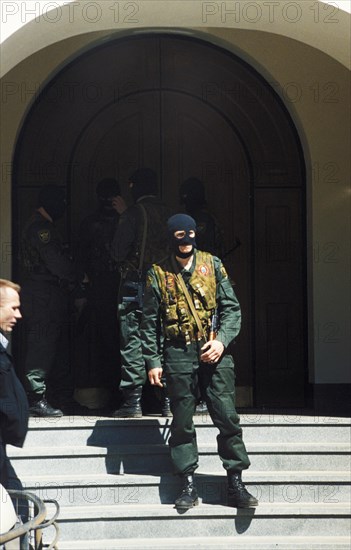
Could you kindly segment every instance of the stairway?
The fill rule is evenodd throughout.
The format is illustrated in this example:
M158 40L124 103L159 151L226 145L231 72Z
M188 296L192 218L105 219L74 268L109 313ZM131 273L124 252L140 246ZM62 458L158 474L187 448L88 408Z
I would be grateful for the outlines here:
M251 493L259 498L260 503L257 509L239 510L225 507L226 477L216 452L216 431L207 415L195 416L201 464L196 476L200 505L180 516L172 505L180 489L179 480L173 476L167 443L171 420L156 416L130 420L118 420L105 417L65 417L57 419L30 418L30 429L23 449L8 448L14 466L25 487L44 499L56 499L60 505L60 550L181 549L270 549L349 550L351 546L350 485L350 419L300 415L264 414L241 414L244 439L253 465L242 477Z

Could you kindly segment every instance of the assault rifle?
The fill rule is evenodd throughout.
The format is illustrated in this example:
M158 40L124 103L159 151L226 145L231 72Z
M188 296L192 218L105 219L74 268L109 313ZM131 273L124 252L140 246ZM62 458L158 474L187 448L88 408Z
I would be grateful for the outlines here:
M136 303L141 311L142 310L143 304L143 300L145 287L145 283L142 281L134 281L128 280L124 281L122 289L122 302L129 303ZM130 295L124 295L128 293Z
M210 327L209 336L208 340L211 341L211 340L215 340L216 338L219 327L219 321L218 310L216 307L211 318L211 323Z

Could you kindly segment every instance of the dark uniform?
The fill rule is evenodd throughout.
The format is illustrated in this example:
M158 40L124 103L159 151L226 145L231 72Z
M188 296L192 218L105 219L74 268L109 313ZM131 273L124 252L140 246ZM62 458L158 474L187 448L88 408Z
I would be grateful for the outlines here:
M120 388L123 394L124 402L120 410L115 412L115 416L141 416L140 401L143 387L147 379L144 360L141 347L140 328L143 295L147 270L154 262L166 257L168 248L167 238L165 232L167 219L170 213L169 209L156 195L156 176L151 170L141 169L131 176L130 180L134 185L134 194L135 204L126 210L121 216L112 246L114 259L121 265L121 283L118 306L120 330L121 376Z
M89 290L86 304L77 320L76 329L75 361L76 365L76 387L88 388L93 387L104 387L110 390L114 385L119 384L120 378L119 342L117 316L117 303L119 283L119 272L117 262L111 257L111 245L119 220L119 214L110 206L111 198L120 194L118 183L111 179L104 179L97 185L97 193L100 205L97 211L82 221L80 228L78 255L78 259L89 278Z
M63 406L71 401L73 388L69 354L69 330L70 326L69 291L83 279L83 271L77 268L68 255L54 223L46 219L40 212L36 211L25 226L22 236L22 261L27 274L21 292L22 310L26 331L26 348L25 369L28 394L32 413L44 416L58 416L62 414L61 409L54 409L47 403L46 398L58 406ZM53 185L42 188L38 202L53 219L57 219L63 212L64 206L52 205L52 202L62 200L62 190Z
M242 432L235 406L234 379L234 364L232 356L226 351L239 332L241 319L240 307L224 267L220 260L210 254L193 249L193 259L189 271L180 270L202 326L203 332L208 335L214 313L218 313L219 324L216 339L224 345L224 352L216 364L202 362L200 348L206 342L198 340L198 327L185 294L177 279L177 263L174 257L152 266L148 274L143 313L142 330L143 353L149 370L164 367L173 416L169 443L175 472L185 478L189 499L181 499L175 502L177 507L186 509L197 503L197 496L193 486L192 476L198 466L198 452L193 417L200 387L205 397L209 413L214 424L220 431L217 437L218 453L228 476L235 475L240 477L241 471L248 468L250 464L242 437ZM164 338L163 351L158 346L160 326L163 333ZM181 215L180 220L190 217ZM237 499L234 504L239 505Z

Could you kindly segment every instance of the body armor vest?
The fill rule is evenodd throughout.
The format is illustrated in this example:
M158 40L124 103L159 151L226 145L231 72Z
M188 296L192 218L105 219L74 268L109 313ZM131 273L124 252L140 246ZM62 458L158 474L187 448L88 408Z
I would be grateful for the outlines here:
M169 260L163 266L157 265L153 266L161 293L161 307L165 338L169 340L178 339L184 339L187 344L198 339L198 330L196 322L192 314L184 293L180 285ZM204 329L204 333L208 334L211 323L211 319L216 307L216 280L212 255L201 251L197 251L195 268L187 285L189 292L194 304L196 311Z
M137 237L134 245L134 249L129 256L126 263L135 269L139 269L140 259L142 254L142 271L146 272L155 262L162 261L169 253L167 236L166 231L166 221L170 214L169 209L162 202L153 197L148 200L142 200L140 204L144 207L147 219L147 229L145 226L145 221L143 212L139 204L136 205L137 227ZM143 238L146 231L146 238L144 254L142 248Z

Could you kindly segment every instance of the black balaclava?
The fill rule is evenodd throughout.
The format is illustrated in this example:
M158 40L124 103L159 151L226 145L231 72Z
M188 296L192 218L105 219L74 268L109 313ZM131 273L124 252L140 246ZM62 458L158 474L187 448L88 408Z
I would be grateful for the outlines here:
M130 188L131 192L134 202L138 202L136 201L143 196L150 195L157 195L158 188L157 181L157 177L156 173L152 170L148 168L142 168L135 171L129 178Z
M52 219L54 221L59 219L63 216L66 209L66 203L65 192L63 188L57 185L49 184L42 187L39 193L37 205L38 208L43 207Z
M173 251L176 256L183 259L189 258L194 252L194 248L196 247L196 243L195 236L193 237L190 236L190 231L196 231L196 223L194 219L190 216L185 214L177 214L170 217L167 222L168 233L169 235L169 240ZM183 245L192 245L192 248L190 252L181 252L178 247ZM177 231L184 231L185 233L182 238L176 238L174 234Z
M106 216L113 216L117 214L116 210L112 206L111 202L113 197L119 196L121 194L119 182L113 178L103 178L98 184L96 188L96 192L99 202L100 208Z

